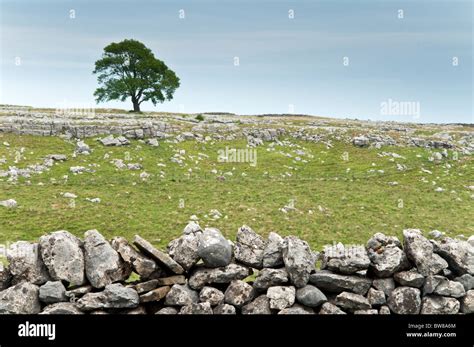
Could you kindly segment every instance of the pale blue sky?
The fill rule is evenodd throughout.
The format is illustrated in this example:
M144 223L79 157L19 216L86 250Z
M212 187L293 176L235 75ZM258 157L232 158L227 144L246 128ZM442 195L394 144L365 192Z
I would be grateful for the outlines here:
M295 0L291 1L267 0L159 0L155 1L109 0L84 1L80 0L0 0L1 20L1 80L0 103L53 107L68 105L94 105L93 92L97 86L96 78L92 73L94 63L101 55L103 47L113 41L132 38L142 41L173 69L182 80L173 101L157 105L143 104L141 109L190 112L225 111L245 114L268 113L288 113L291 104L296 113L339 117L429 122L473 122L473 63L472 1L419 0L401 1L367 0ZM382 115L380 104L386 100L420 102L420 118L409 115ZM131 102L108 102L98 106L131 109ZM398 9L404 9L404 19L398 19ZM458 57L459 66L452 66L452 57ZM179 19L180 8L185 11L186 19ZM289 9L294 9L295 19L288 18ZM349 57L349 66L343 66L343 57ZM71 8L75 10L76 19L69 18ZM234 66L234 57L239 57L240 66ZM21 59L21 65L15 65L16 56Z

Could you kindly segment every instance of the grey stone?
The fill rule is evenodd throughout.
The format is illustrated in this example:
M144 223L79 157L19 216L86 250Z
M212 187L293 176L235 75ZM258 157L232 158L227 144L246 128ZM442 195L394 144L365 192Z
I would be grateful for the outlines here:
M263 254L266 244L265 240L261 236L257 234L248 226L244 225L238 229L234 251L235 260L243 264L257 269L261 269L263 265Z
M12 277L10 271L8 267L3 265L4 264L0 262L0 291L5 289L9 287L11 283L11 279Z
M323 253L321 269L326 269L343 274L353 274L359 271L368 269L370 262L367 252L364 247L358 246L346 247L341 243L331 246L326 246Z
M465 295L465 290L463 285L459 282L451 281L446 278L442 276L428 276L426 280L425 284L423 288L423 292L426 296L426 294L436 294L444 296L448 296L456 298L459 298Z
M175 284L185 284L186 282L186 277L183 275L176 275L172 276L159 278L157 280L157 285L160 286L171 286Z
M469 274L465 274L461 276L454 279L456 281L461 283L464 287L465 291L467 291L473 289L474 289L474 276L473 276Z
M305 285L307 286L297 289L296 294L296 300L303 305L310 307L317 307L327 301L327 298L324 293L314 286L310 285Z
M423 236L420 230L416 229L407 229L403 231L405 251L409 260L411 260L416 266L419 273L424 276L434 275L439 273L444 269L448 267L448 263L441 258L436 254L433 253L433 244Z
M171 241L168 245L168 251L169 255L187 271L188 271L199 261L200 257L198 253L200 231L196 233L185 234L178 238Z
M38 245L37 243L31 243L24 241L19 241L12 244L7 251L7 257L9 264L9 269L12 276L12 283L16 284L24 281L40 285L46 283L50 278L46 268L41 258Z
M13 208L17 207L18 204L16 200L12 199L8 199L6 200L0 201L0 206L8 208Z
M380 313L375 309L364 309L362 310L358 310L354 311L354 315L377 315Z
M272 312L270 308L270 300L264 293L256 298L251 302L242 307L242 314L248 315L252 314L256 314L267 315L272 314Z
M199 224L195 221L190 221L185 227L183 231L183 234L187 235L189 234L193 234L202 232L202 230Z
M433 241L434 251L447 261L451 269L455 271L455 273L459 275L468 274L474 275L474 247L469 242L457 239L447 237L439 241Z
M65 293L66 297L68 297L70 301L75 302L77 298L81 297L86 294L92 291L93 287L89 285L86 285L82 286L76 287L66 291Z
M134 244L143 252L158 262L158 263L163 265L174 273L177 274L183 274L184 270L181 265L180 265L167 254L159 250L152 246L149 242L137 235L135 235Z
M84 314L83 312L78 309L75 303L65 302L59 302L46 306L40 314L53 315L75 315Z
M198 290L202 289L205 285L217 283L229 283L233 280L240 280L245 278L251 275L252 271L248 268L242 265L234 264L229 264L228 266L219 268L213 268L211 269L203 267L199 267L194 270L188 280L188 283L191 288Z
M465 314L473 314L474 312L474 290L468 290L466 294L461 300L461 312Z
M212 306L216 306L224 302L224 293L216 288L207 286L202 288L199 294L199 298L201 302L209 302Z
M164 299L169 292L171 288L171 287L167 286L163 286L152 290L147 292L144 294L140 295L139 299L140 303L156 302L161 300Z
M400 241L395 237L390 237L381 233L377 233L367 242L367 247L368 255L371 261L370 270L376 277L390 277L396 272L405 268L409 265L405 253L401 248Z
M291 307L295 303L296 291L295 287L291 286L276 286L270 287L267 291L267 296L270 300L270 308L272 309L283 310L284 308Z
M394 278L381 278L379 279L374 279L372 283L372 284L375 289L383 291L387 297L390 296L390 295L395 288L395 283L393 279Z
M0 314L36 314L41 311L41 307L39 299L39 287L29 282L22 282L0 292Z
M283 256L283 260L291 282L296 288L304 287L308 282L311 273L315 268L315 260L307 242L293 236L289 236L284 239L282 252Z
M232 256L232 247L228 240L222 235L218 229L212 228L206 228L200 236L199 238L198 253L199 257L201 257L206 267L211 267L213 268L226 266L230 264Z
M421 314L455 314L459 313L460 305L459 301L453 298L449 298L440 296L427 296L423 298L422 303Z
M301 305L296 303L291 307L286 308L278 312L279 315L302 315L315 314L314 310L312 308Z
M141 280L146 280L153 276L156 272L160 270L157 264L151 259L145 256L132 247L125 238L121 237L115 237L111 242L112 247L121 257L133 270L133 271L139 275Z
M338 294L335 301L336 305L347 311L353 312L357 310L364 310L372 308L369 302L368 299L361 295L349 292L343 292Z
M357 294L365 295L371 286L372 282L369 278L352 275L345 275L335 274L329 271L325 270L320 270L310 276L310 282L320 289L324 291L335 293L340 293L344 291L351 291Z
M319 314L324 315L329 315L338 314L338 315L342 314L346 314L346 312L342 311L340 308L333 304L329 302L325 302L321 307Z
M386 302L386 297L384 292L380 290L377 290L373 288L370 288L367 294L367 298L371 306L377 306L384 305Z
M213 314L226 315L234 315L236 314L236 310L234 306L227 304L223 303L215 307L213 311Z
M83 251L83 244L81 240L67 231L57 231L50 234L42 236L39 243L41 255L52 279L66 282L73 286L81 285L85 283L85 263Z
M394 277L395 281L399 283L401 286L405 286L418 288L422 287L425 281L425 278L421 274L416 271L416 269L410 269L412 270L395 273Z
M388 298L388 305L391 311L397 314L419 314L421 307L420 289L415 288L411 287L396 287Z
M391 314L389 307L384 305L385 306L381 306L379 310L379 315L384 315Z
M249 302L254 298L255 294L253 287L247 283L241 280L233 280L227 288L224 294L225 303L227 303L237 307L241 307Z
M69 297L65 296L66 290L64 286L61 281L49 281L43 285L39 289L39 297L40 301L45 303L50 304L67 301Z
M265 290L272 286L275 286L287 283L288 281L288 274L285 268L279 269L263 268L258 274L254 282L253 287L258 290Z
M199 302L199 293L192 289L187 285L174 284L171 289L166 296L165 305L172 306L184 306Z
M179 314L203 315L204 314L213 314L213 311L210 304L207 302L203 303L193 303L182 307L180 311L179 310Z
M148 281L139 283L134 286L135 291L136 290L138 294L142 294L148 292L157 288L158 286L158 281L157 279L153 279Z
M106 239L96 230L90 230L85 233L84 249L85 251L85 269L86 275L91 285L96 288L102 288L112 283L125 280L130 276L131 268L123 261L118 253L112 247Z
M178 314L178 310L176 308L172 307L165 307L156 312L157 315L173 315Z
M89 311L101 309L130 308L136 308L139 304L139 298L138 294L134 289L125 287L118 283L117 283L107 285L103 291L95 293L87 293L77 301L77 307L82 311Z
M352 142L354 146L363 148L364 147L368 147L370 143L368 138L365 136L357 136L352 139Z
M283 241L284 241L282 237L276 233L270 231L263 253L263 259L262 263L264 268L278 267L283 265L283 258L282 253Z

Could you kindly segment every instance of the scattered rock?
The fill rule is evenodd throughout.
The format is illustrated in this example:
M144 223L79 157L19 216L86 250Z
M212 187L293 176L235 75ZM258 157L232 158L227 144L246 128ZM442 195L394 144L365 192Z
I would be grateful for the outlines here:
M12 199L10 199L6 200L0 201L0 206L2 206L8 208L14 208L18 205L16 200Z

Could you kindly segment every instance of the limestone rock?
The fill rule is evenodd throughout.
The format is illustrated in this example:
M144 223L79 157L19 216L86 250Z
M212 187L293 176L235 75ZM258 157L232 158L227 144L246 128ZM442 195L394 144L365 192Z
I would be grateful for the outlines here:
M179 310L179 314L187 314L198 315L209 314L213 314L213 311L210 304L207 302L203 303L193 303L182 307L180 311Z
M469 290L466 294L461 300L461 312L465 314L473 314L474 312L474 290Z
M256 298L251 302L242 307L242 314L248 315L252 314L267 315L272 314L272 312L270 308L270 300L264 293Z
M59 302L46 306L40 314L53 315L73 315L84 314L83 312L78 309L75 303L67 302Z
M41 307L39 299L39 287L29 282L22 282L0 292L0 314L36 314L41 311Z
M425 278L421 274L416 271L416 269L412 269L412 270L400 272L396 273L394 276L395 281L399 283L400 285L405 286L418 288L422 287L425 281Z
M49 281L45 284L39 288L39 297L40 301L45 303L50 304L67 301L68 299L65 294L66 290L64 286L61 281Z
M266 244L265 240L261 236L257 234L249 227L244 225L245 226L240 227L237 233L235 246L234 250L235 256L235 260L243 264L254 268L261 269L263 265L263 254Z
M296 300L301 304L308 307L317 307L327 301L327 298L324 293L319 290L319 289L312 285L305 285L307 286L297 289L296 294Z
M46 283L50 278L46 268L41 258L38 245L37 243L31 243L24 241L19 241L12 244L7 251L7 257L9 264L9 269L12 276L12 283L16 284L24 281L40 285Z
M200 232L195 233L191 233L185 234L178 238L171 241L168 245L168 251L169 255L187 271L188 271L199 261L200 257L198 253L199 242Z
M240 280L245 278L251 275L252 271L248 268L244 266L236 264L230 264L225 267L216 268L208 269L210 268L200 267L196 268L191 274L188 281L189 286L194 289L199 290L206 285L216 283L229 283L233 280Z
M474 275L474 247L469 242L451 238L447 237L439 241L433 241L435 252L447 261L449 265L458 275L469 274Z
M369 269L370 261L366 251L364 247L346 247L341 243L334 245L325 247L323 254L321 269L326 269L343 274L353 274L359 271Z
M166 296L165 304L171 306L184 306L199 302L199 293L192 289L187 285L174 284L171 289Z
M254 298L255 294L254 290L251 285L241 280L233 280L227 288L224 294L225 303L230 304L237 307L241 307L252 300Z
M346 312L342 311L340 308L333 304L329 302L325 302L321 307L319 314L324 315L329 315L338 314L338 315L342 314L346 314Z
M314 310L312 308L301 305L296 303L292 306L279 311L278 314L281 315L302 315L315 314Z
M139 298L138 294L134 289L125 287L121 283L108 284L103 291L95 293L87 293L77 301L77 307L82 311L89 311L101 309L132 308L139 306Z
M391 311L397 314L419 314L421 307L420 290L416 288L410 287L396 287L393 291L389 297L388 301L388 305Z
M284 264L283 261L282 250L284 241L282 237L276 233L270 231L263 253L263 258L262 263L264 268L269 268L282 266Z
M230 264L232 256L232 247L228 240L222 235L218 229L212 228L206 228L200 236L199 239L198 254L202 259L206 267L211 267L213 268L226 266Z
M372 282L369 278L353 275L345 275L335 274L329 271L325 270L320 270L310 276L310 282L320 289L324 291L335 293L340 293L344 291L351 291L357 294L365 295L369 289Z
M311 273L315 268L315 260L307 242L293 236L289 236L284 239L282 254L283 254L283 260L291 282L296 288L304 287L308 282Z
M376 277L387 277L391 276L396 272L401 270L409 266L407 258L404 251L402 250L400 241L395 237L389 237L381 233L377 233L367 242L367 247L368 255L371 261L370 270Z
M423 298L422 303L421 314L455 314L459 313L460 305L459 301L453 298L449 298L440 296L427 296Z
M277 286L271 287L267 290L267 296L270 300L270 308L272 309L283 310L284 308L291 307L295 303L296 291L295 287L291 286Z
M132 247L125 238L121 237L116 237L111 240L111 245L114 250L118 252L122 259L132 268L134 272L138 274L142 280L146 280L153 276L159 269L158 265L151 259L145 256Z
M236 314L236 310L234 306L227 304L223 303L215 307L213 311L213 314L228 315L234 315Z
M361 295L348 292L343 292L336 296L336 305L347 311L353 312L357 310L366 310L371 308L370 302L366 298Z
M277 286L288 282L288 274L285 268L279 269L263 268L258 274L254 282L253 287L258 290L265 290L272 286Z
M386 297L384 292L380 290L377 290L373 288L370 288L367 294L367 298L371 306L380 306L385 304L386 302Z
M216 306L224 302L224 293L216 288L207 286L202 288L199 294L199 298L200 302L209 302L212 306Z
M184 270L181 265L180 265L167 254L159 250L152 246L149 242L137 235L135 235L134 244L143 252L155 260L160 264L164 266L174 273L179 275L184 273Z

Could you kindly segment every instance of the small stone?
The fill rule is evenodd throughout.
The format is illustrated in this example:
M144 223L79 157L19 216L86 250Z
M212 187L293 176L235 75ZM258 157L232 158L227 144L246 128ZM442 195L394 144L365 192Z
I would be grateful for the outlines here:
M78 298L92 291L93 287L89 285L83 285L85 286L80 286L66 291L65 295L71 300L69 301L74 301Z
M370 261L366 251L364 247L345 247L341 242L333 246L326 246L323 253L321 269L327 269L344 274L353 274L359 271L369 269Z
M213 314L230 315L234 315L236 314L236 310L234 306L227 304L223 303L225 304L221 304L215 307L213 311Z
M470 314L474 313L474 290L468 290L466 294L461 300L461 312L465 314Z
M291 306L295 303L296 291L295 287L291 286L283 287L285 286L277 286L271 287L267 290L267 296L270 300L270 309L284 310L283 309Z
M442 257L448 263L450 268L458 275L469 274L474 275L474 246L466 241L447 237L439 241L433 241L434 251Z
M182 307L180 311L179 310L179 314L190 314L194 315L213 314L213 311L210 304L207 302L203 303L193 303Z
M4 264L0 262L0 291L1 291L9 287L11 282L11 274L9 268L3 265Z
M43 303L50 304L67 301L68 298L65 296L66 290L64 286L61 281L49 281L45 284L39 288L39 298Z
M453 298L449 298L440 296L427 296L423 298L422 303L421 314L455 314L459 313L460 305L459 301Z
M156 312L157 315L173 315L178 314L178 310L176 308L172 307L165 307Z
M232 247L228 240L224 238L218 229L212 228L206 228L200 236L199 239L198 254L202 259L206 267L211 267L211 268L227 266L231 262L232 252Z
M327 296L317 288L311 285L306 285L305 287L297 289L296 294L296 300L303 305L310 307L317 307L327 301Z
M186 279L185 276L181 275L174 275L176 276L165 277L157 279L157 285L160 286L171 286L175 284L182 284L182 285L186 283Z
M39 247L37 243L31 243L24 241L19 241L12 244L7 251L7 257L9 264L9 270L12 276L12 283L16 284L24 281L39 285L46 283L50 278L47 269L40 256Z
M279 269L263 268L258 274L254 282L253 287L258 290L265 290L272 286L277 286L288 282L288 274L285 268Z
M125 287L117 282L113 284L110 284L105 287L104 291L95 293L89 293L85 295L77 301L77 307L82 311L89 311L101 309L128 308L136 308L139 304L139 298L138 294L134 289Z
M423 292L426 296L426 294L432 294L430 293L457 298L463 297L465 294L465 290L463 285L459 282L451 281L446 278L442 276L429 276L426 280L425 286L423 288Z
M465 291L470 291L468 290L474 289L474 276L473 276L469 274L465 274L461 276L454 279L456 281L461 283L464 287Z
M252 271L248 268L244 266L236 264L229 264L228 266L219 268L213 268L211 269L203 267L196 268L191 274L188 280L188 283L191 288L198 290L202 289L205 285L217 283L219 284L224 283L229 283L233 280L240 280L245 278L251 275Z
M199 261L200 257L198 253L199 242L200 232L184 234L180 237L171 241L168 245L168 251L169 255L187 271L188 271Z
M385 294L383 291L374 289L375 288L370 288L367 295L367 298L371 306L378 306L382 305L386 303L386 299Z
M395 281L399 283L400 285L405 286L418 288L422 287L425 281L425 278L421 274L416 271L416 269L412 269L412 270L400 272L396 273L394 276Z
M264 294L262 294L255 299L251 302L242 307L242 314L248 315L253 314L258 314L267 315L272 314L272 312L270 308L270 299Z
M224 294L225 298L224 297L225 302L232 305L237 307L241 307L252 300L255 294L252 286L245 282L241 280L233 280L227 288Z
M292 307L289 307L279 311L277 315L302 315L315 314L314 310L312 308L308 307L295 303Z
M396 287L388 298L388 305L391 311L397 314L419 314L421 307L420 290L416 288L410 287Z
M354 311L354 314L357 315L377 315L380 313L375 309L367 309L363 310L358 310Z
M321 307L319 314L324 315L329 315L338 314L338 315L342 314L346 314L346 312L342 311L340 308L333 304L328 302L325 302Z
M223 292L213 287L212 287L207 286L202 288L199 294L199 298L200 302L209 302L212 306L216 306L224 302L224 297L225 297Z
M8 208L16 208L17 206L18 205L16 200L12 199L10 199L6 200L0 201L0 206Z
M195 221L190 221L186 226L183 231L183 234L187 235L190 234L194 234L200 232L202 232L202 230L198 223Z
M329 271L325 270L316 271L316 272L310 276L310 282L320 289L324 291L335 293L340 293L344 291L351 291L357 294L365 295L371 286L372 282L369 278L353 275L345 275L335 274Z
M408 266L408 261L404 251L402 250L400 241L395 237L390 237L381 233L377 233L367 242L367 249L369 258L371 262L370 267L370 271L377 277L390 277L396 272L402 270Z
M343 292L336 296L336 305L342 308L351 312L358 310L366 310L371 308L370 302L366 298L361 295L348 292Z
M149 242L137 235L135 235L134 244L144 253L160 263L170 270L174 273L179 275L184 273L184 269L174 260L168 255L152 246Z
M134 286L135 291L136 290L138 294L142 294L150 291L157 288L158 286L158 281L157 279L153 279L148 281L139 283Z
M389 307L384 305L385 306L381 306L379 310L379 315L384 315L391 314Z
M192 289L187 285L174 284L171 289L166 296L165 305L172 306L184 306L199 302L199 293Z
M383 278L379 279L374 279L372 283L372 284L375 289L383 291L386 296L389 297L392 292L395 288L395 281L391 278Z
M169 292L171 288L172 287L166 286L162 287L160 287L147 292L139 296L140 303L155 302L159 301L166 297Z
M67 302L59 302L47 306L38 314L55 315L73 315L84 314L83 312L78 309L75 303Z

